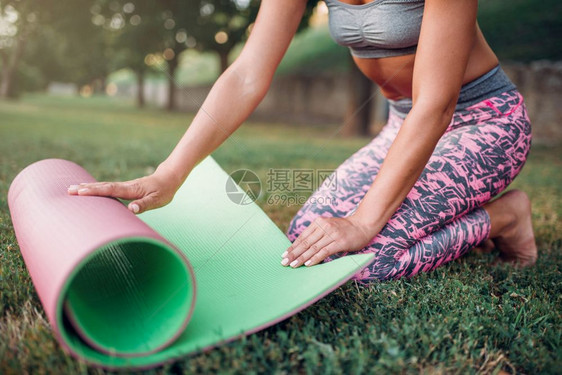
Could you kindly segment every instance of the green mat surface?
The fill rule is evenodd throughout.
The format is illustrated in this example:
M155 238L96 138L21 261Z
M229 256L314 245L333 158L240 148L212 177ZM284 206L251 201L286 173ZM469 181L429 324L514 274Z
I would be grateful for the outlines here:
M300 311L342 284L372 260L372 254L350 255L319 266L294 269L280 266L281 255L290 244L288 239L255 203L243 205L233 203L226 193L228 174L209 156L195 168L169 205L134 217L120 203L108 198L66 196L66 185L84 180L83 170L77 165L61 160L49 160L36 163L20 173L11 187L9 202L16 232L24 258L56 335L62 345L74 355L96 365L112 368L147 368L216 346L272 325ZM56 235L71 249L80 248L84 254L69 263L64 262L71 250L60 256L60 266L44 267L45 251L57 252L59 248L41 233L52 231L51 226L65 233ZM115 230L117 234L99 244L94 240L84 245L84 233L97 230L102 233ZM29 180L44 186L55 180L56 194L46 199L30 185ZM43 218L29 211L33 200L41 198L48 201L43 209L51 211ZM141 235L142 231L122 230L119 226L133 226L141 220L157 233L149 236ZM105 208L101 203L110 201L119 205L118 214ZM74 219L69 219L69 210L59 209L67 203L72 204ZM82 218L95 211L96 216L87 225ZM56 163L68 163L56 173L52 171ZM111 213L110 223L100 219L106 212ZM44 225L45 230L32 229L31 221L36 226Z

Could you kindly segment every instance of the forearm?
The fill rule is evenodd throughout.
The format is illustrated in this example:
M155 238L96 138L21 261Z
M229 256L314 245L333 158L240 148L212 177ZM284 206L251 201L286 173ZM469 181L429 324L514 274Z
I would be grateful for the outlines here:
M211 153L229 137L247 118L257 106L265 94L269 85L269 82L255 78L255 75L241 70L235 64L223 73L213 86L207 97L187 130L168 158L157 169L165 170L173 179L178 186L183 182L195 165Z
M157 169L164 176L169 176L178 188L197 163L211 153L233 133L254 110L265 95L275 72L296 31L306 7L306 0L300 0L287 2L279 0L263 0L249 38L237 59L217 80L187 131L169 156Z
M444 132L450 120L450 110L422 108L412 109L402 125L400 130L387 155L375 180L361 202L353 217L363 224L363 228L367 230L370 237L374 237L390 219L410 191L421 174L431 155L437 143Z
M382 229L402 202L422 172L438 141L449 123L452 112L449 105L433 105L414 106L403 124L375 180L354 214L344 218L316 218L298 237L282 256L282 265L294 267L298 267L303 264L309 266L317 264L334 254L344 251L356 251L365 247Z
M463 81L469 56L475 40L476 28L477 0L458 1L438 0L426 0L421 30L416 52L412 82L412 98L414 105L401 127L373 184L353 216L362 223L370 235L376 235L388 221L406 197L421 174L440 138L451 120Z

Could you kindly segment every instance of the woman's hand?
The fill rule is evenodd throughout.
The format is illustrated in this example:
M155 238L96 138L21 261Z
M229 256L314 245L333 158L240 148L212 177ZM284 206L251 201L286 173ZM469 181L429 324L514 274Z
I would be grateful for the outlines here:
M282 256L283 258L281 264L285 266L289 265L294 268L298 267L302 265L309 266L315 265L321 262L327 257L340 252L348 252L360 250L367 245L376 234L356 216L351 216L343 218L317 218L308 228L307 227Z
M68 193L72 195L87 196L105 196L131 200L128 206L129 210L136 214L152 209L164 206L171 201L181 182L174 174L160 167L151 175L124 182L108 182L84 183L77 185L71 185L68 189Z

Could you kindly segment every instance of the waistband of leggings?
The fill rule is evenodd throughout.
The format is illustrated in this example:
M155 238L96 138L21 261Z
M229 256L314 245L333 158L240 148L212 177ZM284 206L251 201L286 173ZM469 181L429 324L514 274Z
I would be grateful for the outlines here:
M463 85L460 91L456 107L456 111L461 110L484 100L516 88L512 81L507 76L501 67L497 65L489 71L474 80ZM390 109L400 117L405 118L412 107L412 101L409 97L404 99L394 100L389 99Z

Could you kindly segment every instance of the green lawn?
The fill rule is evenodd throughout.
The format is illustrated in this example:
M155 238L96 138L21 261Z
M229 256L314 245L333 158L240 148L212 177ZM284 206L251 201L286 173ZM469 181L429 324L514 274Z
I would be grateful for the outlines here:
M553 148L534 147L530 160L513 185L528 192L533 202L534 222L540 254L537 266L517 271L506 265L490 266L496 254L480 255L470 254L433 272L410 279L375 284L365 288L350 282L308 309L273 327L222 347L152 371L158 373L220 372L225 373L359 373L366 372L387 373L497 373L501 371L531 373L559 373L562 368L561 336L562 332L562 222L562 150L562 146ZM32 94L19 102L0 102L0 373L100 373L65 355L54 339L19 252L11 224L6 198L10 182L23 167L39 159L54 157L70 159L82 165L100 180L127 179L149 173L171 150L189 123L191 116L184 114L169 114L154 109L139 111L128 102L117 102L104 98L55 98ZM213 155L228 172L241 168L253 169L264 182L269 168L333 168L369 140L330 138L336 126L302 128L276 124L247 123ZM263 196L258 203L283 230L298 207L270 205Z

